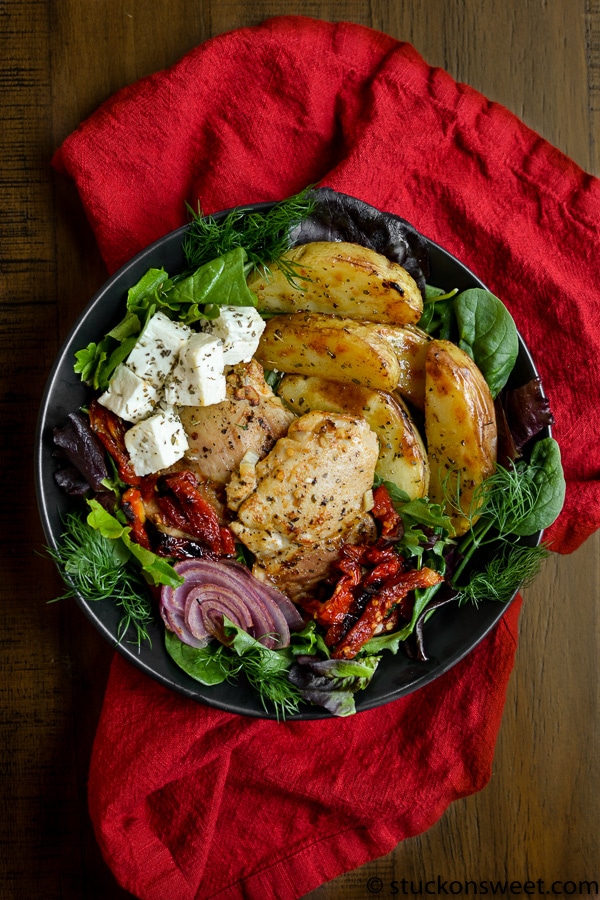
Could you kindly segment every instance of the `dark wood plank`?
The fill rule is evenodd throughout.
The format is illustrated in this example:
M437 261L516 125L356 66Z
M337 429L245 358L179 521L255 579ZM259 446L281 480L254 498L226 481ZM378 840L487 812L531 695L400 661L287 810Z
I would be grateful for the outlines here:
M37 516L30 463L39 400L48 369L68 328L106 275L74 189L50 170L52 152L77 124L120 87L171 64L207 37L278 14L297 14L363 23L413 43L424 58L508 107L590 172L600 173L600 0L555 0L551 3L524 4L514 0L406 0L402 4L362 0L290 2L226 0L198 3L185 0L103 0L102 4L73 0L18 0L0 4L3 153L0 157L1 216L0 403L3 474L1 615L0 752L3 790L0 799L0 896L116 900L126 897L103 862L86 812L86 778L111 652L71 601L47 604L63 590L51 563L41 555L43 540ZM599 792L598 587L600 583L600 536L595 536L571 558L554 558L527 594L521 624L521 638L490 785L480 794L455 804L428 833L401 844L393 853L314 891L313 898L365 898L368 878L380 877L387 897L393 879L526 877L552 879L598 877L600 862L596 803Z

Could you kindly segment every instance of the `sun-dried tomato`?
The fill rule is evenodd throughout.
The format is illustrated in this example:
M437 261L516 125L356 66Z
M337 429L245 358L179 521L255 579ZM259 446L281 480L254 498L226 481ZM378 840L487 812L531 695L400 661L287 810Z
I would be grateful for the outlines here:
M175 528L185 533L189 532L189 523L181 508L180 504L174 496L164 495L158 492L155 499L161 513L162 524Z
M374 504L371 512L373 516L379 524L380 530L380 536L388 540L396 540L401 537L403 528L401 518L394 506L393 502L387 489L384 485L380 485L373 492L373 498Z
M221 544L221 554L225 556L234 556L236 551L235 540L233 532L226 526L220 526Z
M131 536L134 541L147 549L151 549L151 543L145 527L146 515L142 495L139 489L131 486L122 496L122 504L123 510L131 528Z
M233 555L235 548L235 541L233 535L227 527L220 524L216 511L206 500L198 489L198 480L195 474L187 469L164 477L164 483L172 491L177 502L177 506L171 504L172 511L177 510L177 520L172 523L181 530L202 541L211 551L220 555ZM163 499L161 508L163 513L167 505Z
M335 586L333 593L325 602L314 604L314 610L317 621L322 625L326 626L343 621L355 599L353 590L361 581L363 573L362 564L362 558L366 549L366 545L346 545L341 549L339 558L334 567L342 573Z
M373 568L364 575L361 581L361 586L365 591L375 590L385 582L402 570L404 566L403 560L398 554L394 553L393 557L389 559L385 559L375 564Z
M332 654L332 658L350 659L354 657L368 640L385 629L385 624L388 616L397 610L403 599L413 590L432 586L442 580L442 575L424 566L421 570L412 569L398 572L390 578L370 600L358 620L337 644Z
M144 478L135 474L128 452L125 445L124 436L127 429L125 423L120 417L93 400L89 407L89 417L92 430L116 464L119 476L124 483L138 487L144 483Z

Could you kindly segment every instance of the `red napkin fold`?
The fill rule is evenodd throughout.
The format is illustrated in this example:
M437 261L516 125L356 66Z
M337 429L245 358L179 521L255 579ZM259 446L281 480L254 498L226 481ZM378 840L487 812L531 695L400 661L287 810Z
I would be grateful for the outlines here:
M57 152L53 164L74 179L110 272L147 244L186 221L185 202L209 212L235 205L287 197L310 183L321 183L403 216L466 263L509 306L538 366L556 418L554 434L561 446L568 487L564 512L546 535L556 552L574 551L600 524L600 428L599 423L600 281L597 253L600 212L600 184L506 110L424 62L411 46L364 27L281 16L207 41L170 68L120 91L74 132ZM297 898L319 884L392 849L402 839L427 829L453 800L478 790L487 782L515 649L519 600L473 653L441 678L407 698L349 719L279 724L222 713L174 695L115 656L91 764L90 808L100 845L119 882L139 898Z

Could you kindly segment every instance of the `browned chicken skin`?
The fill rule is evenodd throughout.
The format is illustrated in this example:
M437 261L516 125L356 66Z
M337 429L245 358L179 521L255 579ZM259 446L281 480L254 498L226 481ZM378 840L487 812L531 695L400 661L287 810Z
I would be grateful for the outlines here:
M295 417L284 406L265 381L262 366L254 360L248 363L241 363L232 367L227 377L227 398L221 403L205 407L181 407L179 412L182 423L188 437L189 449L178 467L190 468L202 479L222 484L228 483L231 472L237 469L242 459L248 451L262 458L271 450L278 438L284 435Z
M242 474L235 473L227 489L230 505L237 510L237 520L230 526L237 536L257 558L256 574L269 577L292 596L297 596L323 577L343 541L362 542L373 537L374 525L367 511L378 453L378 440L362 417L313 411L291 423L286 437L280 439L268 455L254 466L250 463L242 466Z

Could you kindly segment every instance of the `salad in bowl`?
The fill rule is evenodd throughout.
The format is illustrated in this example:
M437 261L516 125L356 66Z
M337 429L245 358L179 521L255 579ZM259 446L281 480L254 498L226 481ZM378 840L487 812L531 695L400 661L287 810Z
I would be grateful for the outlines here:
M395 699L442 674L481 640L522 586L534 578L547 552L542 534L561 511L565 487L558 445L551 435L552 416L533 362L505 305L466 268L403 219L328 188L318 188L277 203L233 209L211 217L193 213L191 223L151 246L116 274L90 304L68 338L50 376L40 416L37 467L38 500L50 549L68 588L99 628L127 657L164 683L193 698L238 713L281 718L343 716Z

